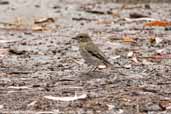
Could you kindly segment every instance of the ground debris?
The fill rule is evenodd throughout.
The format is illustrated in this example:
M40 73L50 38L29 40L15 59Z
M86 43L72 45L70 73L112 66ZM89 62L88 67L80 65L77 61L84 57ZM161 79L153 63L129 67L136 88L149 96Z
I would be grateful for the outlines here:
M134 4L125 3L119 4L108 1L100 1L62 0L60 1L49 0L41 1L43 8L39 1L29 2L30 1L21 2L17 1L14 8L11 1L5 5L1 5L0 10L1 15L0 20L0 113L9 114L19 114L23 113L36 114L56 114L60 113L73 114L146 114L163 114L170 113L171 75L171 61L170 57L171 49L170 31L165 30L170 22L169 18L171 9L169 4L154 4L150 2L150 6L136 3ZM107 58L112 64L112 69L100 69L94 72L86 72L92 67L84 63L83 57L80 56L78 43L72 39L75 35L81 33L89 33L93 40L105 54ZM32 20L27 24L24 18ZM130 17L131 13L133 17Z

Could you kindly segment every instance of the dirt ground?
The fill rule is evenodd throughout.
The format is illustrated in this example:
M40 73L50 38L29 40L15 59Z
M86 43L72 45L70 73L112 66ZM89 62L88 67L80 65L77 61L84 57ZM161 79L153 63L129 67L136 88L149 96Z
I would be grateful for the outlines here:
M0 90L0 114L171 114L171 37L170 27L144 27L144 24L150 21L159 20L171 21L171 8L169 3L148 3L142 4L134 3L130 4L126 3L119 3L90 0L51 0L22 2L19 0L8 1L4 0L0 0ZM105 54L113 65L114 68L110 69L99 70L87 73L89 68L80 55L78 45L72 38L80 33L87 33L91 36L93 40ZM34 18L47 17L54 20L46 30L39 31L33 29ZM25 22L19 26L15 25L16 29L11 29L7 23L18 23ZM133 18L134 13L143 14L144 18ZM166 55L168 56L158 59L151 56L156 55ZM16 18L21 20L13 22Z

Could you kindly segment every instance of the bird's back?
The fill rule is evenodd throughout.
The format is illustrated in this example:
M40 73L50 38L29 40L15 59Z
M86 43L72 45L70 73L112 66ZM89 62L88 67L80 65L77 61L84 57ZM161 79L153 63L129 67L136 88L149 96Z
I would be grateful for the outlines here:
M96 66L101 65L103 65L110 66L111 64L107 59L104 53L91 41L84 43L80 43L80 52L83 57L88 64L91 64Z

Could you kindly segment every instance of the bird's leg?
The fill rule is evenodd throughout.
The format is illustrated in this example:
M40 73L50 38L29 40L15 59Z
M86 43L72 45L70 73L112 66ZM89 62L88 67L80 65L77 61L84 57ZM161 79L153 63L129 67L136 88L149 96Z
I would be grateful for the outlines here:
M88 72L89 74L89 72L93 72L99 67L93 66L91 66L93 67L89 69Z
M99 67L95 66L92 68L93 73L95 71L97 71L95 70Z

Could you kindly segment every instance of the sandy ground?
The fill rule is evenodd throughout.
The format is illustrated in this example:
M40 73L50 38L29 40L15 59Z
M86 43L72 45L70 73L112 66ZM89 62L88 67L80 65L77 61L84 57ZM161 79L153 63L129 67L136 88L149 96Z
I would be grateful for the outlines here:
M155 4L127 4L122 8L123 4L108 2L102 2L90 0L80 1L82 0L52 0L23 2L22 1L0 1L0 63L0 113L3 114L88 114L167 114L171 113L171 58L157 60L145 58L157 53L167 54L171 53L171 32L163 27L142 27L148 20L138 20L130 18L128 14L136 12L148 16L148 18L158 20L166 20L170 21L171 17L171 11L170 4L165 3ZM82 32L87 33L91 36L93 40L105 54L113 65L113 69L100 70L87 73L89 68L79 54L77 42L71 38ZM49 29L53 31L46 31L40 32L32 31L33 20L39 17L52 17L55 21ZM17 30L4 29L4 23L12 23L16 18L20 18L25 21L24 30L17 29ZM132 42L125 42L122 38L126 35L135 40ZM149 39L152 37L158 38L155 43L150 43Z

